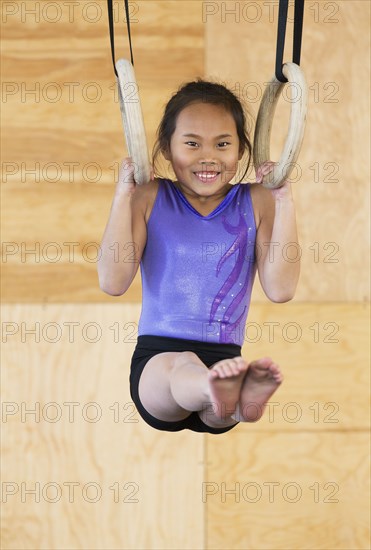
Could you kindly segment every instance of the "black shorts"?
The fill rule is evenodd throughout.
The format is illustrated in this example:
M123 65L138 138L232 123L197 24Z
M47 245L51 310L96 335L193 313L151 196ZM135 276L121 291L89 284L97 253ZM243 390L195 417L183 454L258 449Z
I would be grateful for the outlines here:
M132 359L130 371L130 394L137 409L142 418L151 426L156 429L160 430L173 432L188 429L197 432L205 432L214 434L218 434L226 432L232 429L235 425L223 428L214 428L207 425L202 421L197 412L192 412L189 417L180 421L173 422L163 421L156 418L149 413L144 407L140 400L138 390L140 377L145 366L149 359L157 354L167 352L179 352L190 351L195 353L208 368L217 362L224 359L236 357L241 355L241 347L234 344L222 344L208 343L192 340L186 340L174 338L142 335L138 337L137 344Z

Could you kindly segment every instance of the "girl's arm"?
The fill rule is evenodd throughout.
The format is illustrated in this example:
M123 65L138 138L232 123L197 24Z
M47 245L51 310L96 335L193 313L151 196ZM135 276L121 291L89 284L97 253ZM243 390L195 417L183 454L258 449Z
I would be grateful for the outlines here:
M145 217L148 191L145 186L136 186L133 175L134 169L131 158L123 159L109 217L100 246L100 255L97 265L99 285L104 292L113 296L119 296L126 292L133 280L137 272L146 242L147 233Z
M298 241L295 207L291 190L291 184L287 181L280 189L270 190L261 187L256 191L259 191L258 209L260 222L257 233L257 259L259 278L264 291L268 298L274 302L285 302L291 300L294 296L300 273L300 261L301 251ZM261 182L263 175L269 173L274 163L269 162L264 164L257 170L257 182Z

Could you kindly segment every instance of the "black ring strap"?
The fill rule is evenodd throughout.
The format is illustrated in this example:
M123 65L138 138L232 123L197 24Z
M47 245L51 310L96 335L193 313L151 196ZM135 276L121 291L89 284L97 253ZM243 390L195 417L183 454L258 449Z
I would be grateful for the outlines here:
M275 73L277 79L281 82L288 82L282 71L283 63L283 58L285 43L286 29L288 9L289 0L280 0L279 7L278 29L277 34L276 64ZM304 0L295 0L294 28L293 45L293 62L298 65L300 65L301 50L303 25L304 9Z
M111 45L112 59L115 75L118 76L117 71L115 65L115 57L114 34L114 23L113 4L113 0L107 0L108 14L109 23L110 39ZM132 65L134 65L130 28L129 7L129 0L125 0L125 7L126 19L128 34L130 51L131 61Z

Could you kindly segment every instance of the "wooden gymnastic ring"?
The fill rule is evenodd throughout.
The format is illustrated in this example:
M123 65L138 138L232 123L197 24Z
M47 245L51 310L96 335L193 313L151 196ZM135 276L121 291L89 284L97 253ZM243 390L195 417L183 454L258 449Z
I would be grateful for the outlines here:
M306 81L303 72L297 64L291 63L287 63L283 65L283 74L287 78L289 83L297 86L300 92L300 97L291 101L291 108L289 126L285 144L280 159L271 172L263 178L263 186L272 189L281 187L292 171L299 155L304 135L307 107L308 94ZM277 103L279 97L285 84L277 80L275 75L269 83L264 93L258 114L255 131L253 156L254 160L254 165L256 170L264 162L270 160L270 137L275 110Z
M151 174L151 170L145 131L138 89L133 66L130 61L123 59L119 59L115 64L118 76L116 79L118 87L120 108L128 152L135 166L134 177L137 184L147 184L150 180Z

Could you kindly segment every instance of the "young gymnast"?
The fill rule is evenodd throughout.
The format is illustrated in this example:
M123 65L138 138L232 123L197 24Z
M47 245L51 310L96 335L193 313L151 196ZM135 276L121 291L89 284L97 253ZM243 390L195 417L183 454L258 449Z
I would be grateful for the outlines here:
M153 161L155 166L160 153L171 163L176 179L153 178L146 186L136 186L134 179L134 167L129 157L122 163L109 218L102 240L98 271L100 288L111 296L123 295L129 287L140 265L142 280L142 306L137 343L132 360L130 374L130 393L139 413L148 424L159 430L174 431L185 429L216 434L227 432L240 422L256 421L262 416L267 401L283 380L280 367L267 357L248 362L240 355L256 268L264 292L273 302L285 302L293 298L299 275L299 262L288 262L284 254L285 244L298 242L293 198L288 180L280 189L268 190L260 185L265 174L269 173L274 163L268 162L258 168L255 184L241 183L249 167L252 149L247 132L244 110L238 98L224 86L198 79L183 86L168 102L158 132ZM230 184L245 153L244 175L237 184ZM114 243L119 243L119 257L113 255Z

